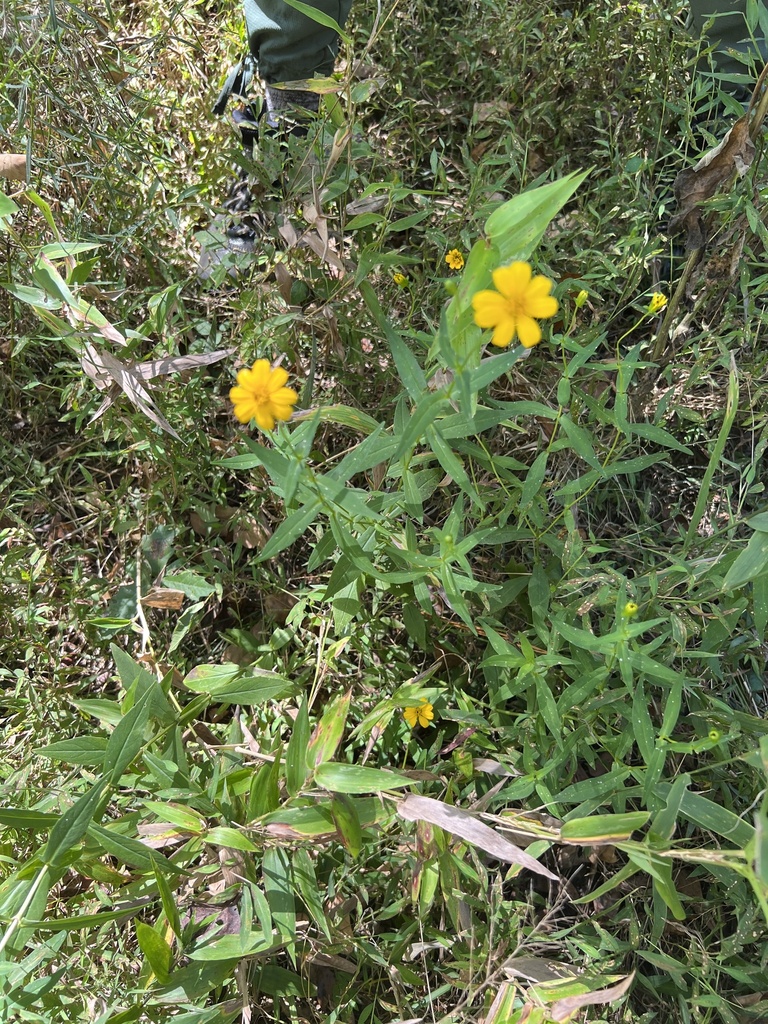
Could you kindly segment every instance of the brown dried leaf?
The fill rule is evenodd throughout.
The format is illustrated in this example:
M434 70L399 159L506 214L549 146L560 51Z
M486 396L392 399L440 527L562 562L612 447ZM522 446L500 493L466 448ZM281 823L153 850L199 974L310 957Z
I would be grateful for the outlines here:
M476 846L495 858L510 863L515 864L558 882L559 877L544 867L536 860L468 812L434 799L414 794L410 794L398 803L397 811L400 816L411 821L425 820L432 823Z
M701 215L700 205L715 195L718 190L732 180L734 176L743 177L753 162L755 149L749 130L749 118L745 115L732 126L718 146L706 153L693 168L686 168L677 177L674 188L678 211L669 223L670 234L687 230L686 248L690 250L700 248L705 242L705 231Z
M233 354L237 349L229 348L212 352L172 357L164 357L140 363L132 363L130 367L131 371L142 379L147 380L158 376L165 375L215 363Z
M177 611L181 609L185 597L184 592L164 587L152 587L148 594L141 598L141 603L143 606Z
M0 176L9 180L22 181L26 180L26 154L0 154Z
M347 204L345 208L345 213L350 216L354 216L365 213L378 212L385 208L391 200L386 194L381 196L372 196L355 200Z
M85 354L81 360L81 364L86 373L100 386L99 379L105 387L108 382L114 381L137 408L162 430L179 440L179 436L156 408L152 398L131 368L106 351L98 351L87 342L84 348ZM108 401L103 403L91 419L95 420L112 403Z

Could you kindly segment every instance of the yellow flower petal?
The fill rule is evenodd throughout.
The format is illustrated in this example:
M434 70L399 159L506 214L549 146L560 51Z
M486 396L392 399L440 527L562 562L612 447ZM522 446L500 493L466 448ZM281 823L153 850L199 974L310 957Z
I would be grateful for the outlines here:
M527 262L517 261L508 266L499 268L492 273L492 277L495 288L507 299L517 301L522 297L530 285L532 274L531 266Z
M517 332L520 339L520 343L527 348L532 348L540 342L542 335L541 329L537 321L528 316L520 316L517 322Z
M472 303L475 321L481 328L495 327L503 319L509 316L508 301L496 291L485 290L477 293L473 296Z
M494 331L492 338L492 344L497 347L502 348L509 347L515 336L516 332L517 324L514 318L508 316L499 322Z
M415 728L418 720L418 710L415 708L408 708L404 709L403 714L405 720L411 729Z

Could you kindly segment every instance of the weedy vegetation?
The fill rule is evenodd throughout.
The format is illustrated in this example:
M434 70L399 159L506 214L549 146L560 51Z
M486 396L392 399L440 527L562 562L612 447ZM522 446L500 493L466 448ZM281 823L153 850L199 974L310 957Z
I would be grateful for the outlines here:
M1 14L0 148L6 175L0 200L2 362L0 553L0 1020L33 1024L270 1021L353 1024L582 1021L744 1024L768 1019L768 732L765 689L768 561L764 171L758 111L740 132L741 177L716 162L716 186L684 206L683 233L672 236L673 182L743 114L717 80L700 73L676 2L540 4L534 0L359 5L308 140L261 138L256 161L244 161L233 128L209 115L218 86L243 46L236 4L26 4L9 0ZM218 231L233 161L250 173L264 230L253 255L226 255L198 276L199 249ZM539 297L530 323L518 319L528 271L496 272L517 262L552 284L557 307ZM238 423L229 396L236 373L268 360L240 382L261 426Z

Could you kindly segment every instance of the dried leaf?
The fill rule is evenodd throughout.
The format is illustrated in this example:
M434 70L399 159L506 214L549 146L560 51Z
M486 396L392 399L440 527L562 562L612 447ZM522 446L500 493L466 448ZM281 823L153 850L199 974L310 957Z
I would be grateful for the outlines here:
M144 380L152 378L212 364L222 360L236 352L235 347L222 350L217 350L213 352L171 357L164 357L140 363L133 363L129 366L132 372Z
M132 369L119 361L116 357L105 351L98 351L87 342L84 347L85 353L81 360L81 364L85 372L102 388L110 381L114 381L136 407L162 430L179 440L179 436L156 408L150 395ZM95 420L110 405L113 400L105 401L91 419Z
M366 213L379 212L389 204L390 200L386 194L381 196L371 196L355 200L347 204L345 208L345 213L350 216L354 216Z
M518 865L557 882L559 877L544 867L536 860L468 812L434 799L414 794L410 794L400 801L397 808L399 815L407 820L414 821L422 820L430 822L476 846L495 858L510 863Z
M177 611L181 609L185 596L183 592L181 591L163 587L153 587L148 594L141 598L141 603L143 606Z
M22 181L26 181L26 165L27 163L25 154L0 154L0 176L9 180Z
M678 211L669 223L670 234L687 230L686 248L690 250L700 248L706 241L705 230L701 215L700 205L715 195L720 188L731 181L734 176L743 177L753 162L755 149L749 130L749 118L745 115L734 124L717 147L704 154L695 167L683 170L676 179L674 189Z

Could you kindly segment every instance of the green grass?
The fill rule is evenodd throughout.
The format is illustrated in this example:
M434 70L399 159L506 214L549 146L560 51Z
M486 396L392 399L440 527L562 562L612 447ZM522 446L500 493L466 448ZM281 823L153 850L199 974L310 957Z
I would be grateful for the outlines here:
M440 5L421 0L385 9L375 37L372 10L355 12L338 82L350 146L331 164L334 123L290 148L294 167L282 205L267 194L267 212L332 243L331 258L271 233L234 278L197 279L197 236L220 208L238 152L234 132L208 115L225 70L240 54L238 10L142 3L99 10L9 4L1 29L8 55L0 76L0 153L31 153L30 182L5 182L0 204L3 429L0 433L0 1020L47 1023L275 1020L368 1024L421 1020L507 1024L563 1020L740 1024L766 1019L767 965L765 638L768 613L763 229L761 152L747 176L712 202L713 242L670 320L668 342L652 357L663 317L646 312L653 292L673 296L685 262L662 229L672 210L672 181L709 144L693 119L714 97L692 70L691 48L676 4ZM527 359L484 345L468 304L496 267L521 257L553 280L561 309ZM227 395L238 367L281 356L307 415L269 435L236 424ZM177 440L116 387L85 372L86 346L126 362L193 357L149 382L149 394ZM251 173L268 194L283 155L268 138ZM430 703L432 724L410 729L403 712ZM444 263L453 247L467 259L461 274Z

